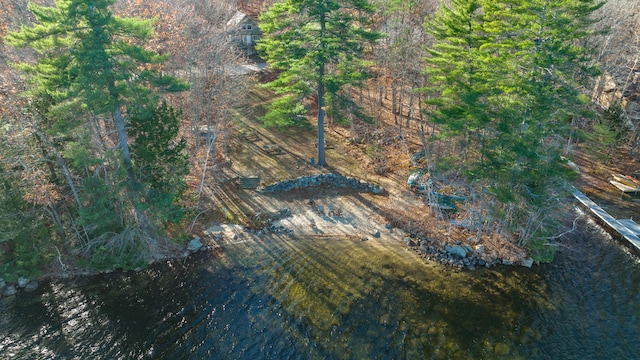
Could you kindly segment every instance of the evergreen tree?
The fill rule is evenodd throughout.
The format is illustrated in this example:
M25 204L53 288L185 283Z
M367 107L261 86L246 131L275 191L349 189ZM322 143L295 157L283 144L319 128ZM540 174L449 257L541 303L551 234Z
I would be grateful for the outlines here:
M494 186L501 188L506 195L515 183L530 179L545 179L549 174L538 174L540 170L551 171L558 168L560 157L553 147L548 146L551 139L563 135L567 117L579 115L587 100L580 92L581 80L585 80L596 71L589 63L588 50L577 44L589 34L590 14L600 6L594 1L510 1L454 0L451 7L444 6L426 26L436 42L429 50L427 72L430 76L430 85L425 89L435 95L429 102L434 120L442 124L447 132L446 136L464 137L462 152L471 151L467 159L467 170L476 175L490 179ZM543 194L543 187L533 186L532 193Z
M151 233L153 228L150 220L144 211L142 186L134 168L129 147L129 137L126 130L128 121L127 114L135 112L138 107L155 106L158 100L154 90L169 91L178 91L186 89L186 85L172 77L161 74L157 67L168 57L145 49L142 45L154 35L153 26L155 19L126 18L114 16L109 9L114 0L56 0L54 6L41 6L30 2L28 6L37 21L31 26L22 26L19 31L9 33L5 41L13 47L28 47L39 53L36 63L20 63L15 66L24 71L30 86L28 95L42 105L39 111L49 124L46 129L65 141L71 140L70 146L52 144L60 150L75 149L64 156L78 164L85 163L87 154L99 154L101 150L91 148L91 144L73 138L85 131L79 130L91 117L106 115L113 121L118 147L118 156L126 175L125 189L130 206L134 211L136 224L147 233ZM106 187L117 191L119 184L112 184ZM151 248L155 247L153 237L149 237ZM75 159L75 155L82 155L83 160Z
M257 46L272 68L281 71L277 79L266 85L283 96L272 103L264 119L266 125L295 125L306 111L302 104L303 99L313 94L317 96L318 118L318 165L322 166L326 165L324 150L324 119L326 107L335 107L347 99L339 93L346 84L359 85L365 77L366 62L362 60L365 46L376 41L381 35L367 29L374 8L365 0L283 0L271 6L260 18L263 37ZM325 105L327 98L334 100Z
M187 142L183 139L175 142L179 129L180 112L175 110L164 101L160 106L150 109L146 108L137 110L131 117L131 125L128 130L135 142L131 146L134 164L139 174L139 179L148 189L146 196L146 202L155 209L154 214L161 214L160 219L164 221L178 222L181 218L182 211L174 204L174 200L182 194L186 186L184 177L189 171L188 156L183 152Z
M131 163L124 118L122 114L123 108L127 103L147 103L151 101L149 87L159 87L169 91L185 90L185 86L171 77L162 75L150 65L162 63L168 55L161 56L138 45L153 36L153 24L156 19L123 18L115 16L108 9L114 0L57 0L54 7L40 6L29 2L29 9L35 16L37 22L33 27L22 26L20 31L9 33L6 43L15 47L29 47L41 54L36 64L21 63L16 65L27 74L32 87L30 94L35 97L51 96L57 104L52 110L59 114L62 107L67 115L79 108L85 108L95 114L107 113L112 116L117 133L122 159L132 186L138 185Z
M583 39L591 33L592 15L602 4L594 0L453 0L450 7L443 5L434 18L424 25L436 41L428 51L426 72L430 77L426 90L433 98L428 101L433 119L443 126L445 137L458 139L466 173L472 178L483 182L502 204L527 204L535 207L543 205L560 180L570 176L560 152L561 140L567 131L568 119L585 111L588 100L580 91L588 79L598 71L589 57L589 50L581 45Z
M39 275L40 268L51 254L51 250L49 247L50 237L56 234L47 234L49 223L42 221L43 211L25 201L23 197L24 193L20 187L21 183L19 173L16 169L6 169L4 163L0 160L0 274L5 280L14 281L20 276L33 277Z

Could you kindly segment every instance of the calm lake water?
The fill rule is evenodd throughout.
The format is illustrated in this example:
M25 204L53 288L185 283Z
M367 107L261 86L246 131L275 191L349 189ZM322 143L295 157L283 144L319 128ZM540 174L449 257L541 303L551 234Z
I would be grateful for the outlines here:
M640 267L638 258L600 230L582 223L581 228L562 244L555 263L530 269L506 267L465 272L425 262L399 244L370 240L365 242L322 238L296 239L278 238L227 244L223 253L197 259L188 263L159 266L138 274L111 274L63 283L46 284L33 293L21 293L14 297L0 300L0 359L439 359L640 359Z

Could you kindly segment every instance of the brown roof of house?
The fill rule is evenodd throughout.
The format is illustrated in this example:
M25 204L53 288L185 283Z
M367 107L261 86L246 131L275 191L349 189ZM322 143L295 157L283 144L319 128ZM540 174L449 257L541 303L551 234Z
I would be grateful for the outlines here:
M232 18L226 23L227 27L234 27L238 25L244 21L246 19L250 20L255 23L255 20L251 18L252 17L240 11L236 11L236 12Z

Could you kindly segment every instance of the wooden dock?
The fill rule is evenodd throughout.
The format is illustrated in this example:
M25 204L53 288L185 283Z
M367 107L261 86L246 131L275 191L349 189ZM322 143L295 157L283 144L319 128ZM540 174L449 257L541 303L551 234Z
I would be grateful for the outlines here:
M618 222L620 223L628 229L635 235L640 237L640 225L639 225L632 219L619 219Z
M632 177L621 174L612 174L612 178L609 182L624 193L637 195L640 191L640 181Z
M624 193L637 195L640 191L640 187L632 187L623 183L619 182L615 180L610 180L609 183L617 188Z
M640 231L640 226L631 219L623 220L618 220L609 214L580 191L576 190L572 195L593 213L601 221L617 232L634 247L640 252L640 240L638 231Z

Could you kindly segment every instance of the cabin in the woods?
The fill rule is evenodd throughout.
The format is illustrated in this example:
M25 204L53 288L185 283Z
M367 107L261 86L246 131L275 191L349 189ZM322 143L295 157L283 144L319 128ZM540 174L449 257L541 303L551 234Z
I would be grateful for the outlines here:
M227 27L228 31L232 32L237 39L237 42L241 50L242 50L249 56L256 54L255 45L261 34L260 30L255 20L254 20L248 15L238 10L231 19L227 23Z

